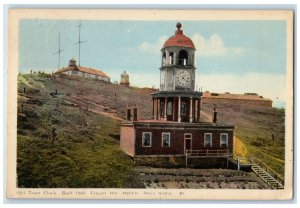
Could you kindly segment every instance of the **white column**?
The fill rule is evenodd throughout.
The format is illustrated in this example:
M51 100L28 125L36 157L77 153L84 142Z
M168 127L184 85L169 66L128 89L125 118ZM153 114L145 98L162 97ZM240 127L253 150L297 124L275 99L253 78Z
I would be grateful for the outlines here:
M193 113L192 115L193 108L192 110L193 106L193 101L191 96L190 98L190 104L189 115L190 123L193 122Z
M176 63L178 59L177 60L176 53L177 52L172 53L174 54L173 60L173 64L176 65L178 63Z
M158 106L157 104L158 108L158 116L157 120L160 120L161 118L161 104L160 99L156 100L158 101Z
M164 120L167 121L167 97L165 97L164 108Z
M166 50L165 49L166 55L165 65L169 65L169 52Z
M181 98L179 95L178 100L178 122L181 122L181 111L180 113L181 109Z

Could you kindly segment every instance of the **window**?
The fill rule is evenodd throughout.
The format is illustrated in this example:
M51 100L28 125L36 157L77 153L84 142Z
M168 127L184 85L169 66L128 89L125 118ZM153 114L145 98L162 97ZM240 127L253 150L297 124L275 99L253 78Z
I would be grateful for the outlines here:
M181 102L180 114L183 116L187 115L186 114L186 103L185 102Z
M183 66L187 65L188 59L188 52L184 50L181 50L179 53L179 65L185 65Z
M186 153L187 150L192 150L192 134L190 133L185 133L184 136L184 152Z
M172 115L172 109L173 111L172 106L172 102L168 102L167 105L167 115Z
M220 136L220 147L228 147L228 134L226 133L221 133Z
M79 72L74 70L73 69L72 74L77 74Z
M142 135L142 146L145 147L151 147L152 143L152 133L150 132L143 132Z
M170 147L170 133L163 132L162 135L162 147Z
M188 133L185 133L184 136L185 139L191 139L192 138L192 134Z
M204 147L212 147L212 133L205 133L204 136Z
M163 52L163 57L162 58L163 62L163 66L167 65L166 64L166 52Z

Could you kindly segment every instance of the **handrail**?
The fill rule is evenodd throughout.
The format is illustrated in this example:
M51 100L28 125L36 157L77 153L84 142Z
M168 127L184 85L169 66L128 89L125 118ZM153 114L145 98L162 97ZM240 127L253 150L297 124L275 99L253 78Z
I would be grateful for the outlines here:
M233 160L237 160L235 161L239 160L240 163L250 165L254 163L252 158L248 159L250 158L244 157L239 157L235 155L233 156Z
M283 185L284 185L284 181L283 177L267 165L259 159L257 158L253 158L253 159L257 165L258 165L265 169L266 171L267 172L276 179L280 181L282 184Z
M266 172L277 180L284 185L284 180L280 174L279 174L263 162L259 159L254 157L250 157L250 159L245 157L239 157L234 155L233 158L233 159L237 161L239 158L239 162L246 164L257 165L266 170ZM250 160L250 164L249 162Z

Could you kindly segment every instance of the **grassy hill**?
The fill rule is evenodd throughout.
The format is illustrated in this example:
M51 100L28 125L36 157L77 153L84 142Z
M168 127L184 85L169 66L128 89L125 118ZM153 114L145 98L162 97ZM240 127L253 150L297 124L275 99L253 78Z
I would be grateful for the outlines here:
M125 111L127 106L137 105L139 112L139 118L147 119L151 117L152 100L150 94L154 90L150 88L128 88L91 79L58 75L36 74L28 75L18 76L18 113L17 170L19 187L140 187L141 183L138 179L132 160L120 150L118 141L115 137L115 133L119 133L120 121L125 118ZM235 153L240 156L250 157L254 155L262 160L280 174L284 175L284 111L272 108L258 108L220 104L218 108L218 120L222 122L228 122L236 124L236 140ZM204 103L201 114L203 120L211 120L213 106ZM274 141L271 134L275 135Z
M88 99L90 95L95 90L103 90L104 83L94 83L89 79L88 85L83 87L76 83L78 80L69 80L58 77L52 77L48 75L26 75L19 76L18 95L18 126L17 149L17 163L18 185L20 187L102 187L137 187L139 182L135 182L136 174L133 169L133 161L119 149L119 143L114 137L113 133L119 132L119 120L92 111L93 107L89 106L89 110L85 105L80 105L72 95L76 95L80 89L84 89L84 96ZM58 95L53 94L57 88L58 89ZM115 112L110 109L112 116ZM115 97L110 96L112 100Z
M253 157L258 158L264 162L268 166L280 175L284 177L284 164L285 142L284 136L285 132L285 113L284 109L269 108L265 107L241 105L235 105L223 103L216 104L218 115L218 122L231 123L235 124L235 153L237 156L250 158ZM214 106L213 104L203 104L202 108L205 113L212 115Z

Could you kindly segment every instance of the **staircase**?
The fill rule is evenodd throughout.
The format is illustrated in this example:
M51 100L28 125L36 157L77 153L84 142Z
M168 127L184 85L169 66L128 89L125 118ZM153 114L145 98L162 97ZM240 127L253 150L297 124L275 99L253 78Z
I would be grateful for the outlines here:
M282 189L284 188L283 184L276 179L268 173L268 172L258 165L255 164L251 166L251 169L263 180L274 189Z

